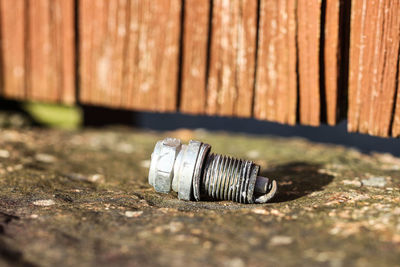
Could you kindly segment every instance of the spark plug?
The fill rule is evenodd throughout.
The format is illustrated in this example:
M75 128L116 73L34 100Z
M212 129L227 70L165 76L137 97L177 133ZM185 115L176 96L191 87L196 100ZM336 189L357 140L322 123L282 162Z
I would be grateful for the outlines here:
M149 179L149 184L153 186L156 191L162 193L168 193L172 190L178 193L178 198L184 200L192 200L199 201L204 198L209 198L217 200L229 200L241 203L265 203L275 196L277 189L277 185L276 181L258 175L260 167L254 162L222 155L218 154L210 153L211 146L208 144L192 140L187 144L182 144L180 140L175 138L166 138L157 142L151 156L151 160L148 179Z

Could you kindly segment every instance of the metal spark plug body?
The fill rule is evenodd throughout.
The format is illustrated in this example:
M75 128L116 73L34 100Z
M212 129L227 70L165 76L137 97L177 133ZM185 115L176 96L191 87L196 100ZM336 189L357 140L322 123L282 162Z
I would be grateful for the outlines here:
M194 200L199 201L203 197L207 196L213 199L222 200L230 200L241 203L265 203L271 199L277 192L277 185L276 181L258 175L260 167L251 161L243 160L217 154L210 153L211 146L202 142L191 140L188 145L182 144L179 139L171 138L158 141L151 156L151 161L149 173L149 183L154 187L157 192L164 193L168 193L172 190L178 193L178 198L185 200Z

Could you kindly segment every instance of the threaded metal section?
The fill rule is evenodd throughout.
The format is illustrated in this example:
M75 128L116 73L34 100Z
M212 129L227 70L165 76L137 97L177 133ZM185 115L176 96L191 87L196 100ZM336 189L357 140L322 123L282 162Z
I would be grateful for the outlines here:
M202 194L207 195L214 199L225 200L229 200L241 203L254 203L253 193L254 189L255 180L257 176L259 167L251 161L243 160L217 154L210 154L207 158L202 179Z

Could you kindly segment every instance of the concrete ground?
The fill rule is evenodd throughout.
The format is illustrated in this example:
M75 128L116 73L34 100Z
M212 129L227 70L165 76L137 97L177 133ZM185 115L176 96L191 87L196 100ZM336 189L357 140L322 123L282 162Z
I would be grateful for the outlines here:
M345 147L312 143L302 139L267 137L183 130L168 132L139 131L127 128L111 128L76 130L60 130L22 127L0 129L0 265L21 266L262 266L400 266L400 159L387 154L374 153L367 155ZM149 161L155 142L167 135L185 140L196 139L212 144L213 151L252 160L261 165L263 175L277 179L280 193L271 203L260 205L247 205L228 202L187 202L178 200L174 194L165 195L156 193L147 182Z

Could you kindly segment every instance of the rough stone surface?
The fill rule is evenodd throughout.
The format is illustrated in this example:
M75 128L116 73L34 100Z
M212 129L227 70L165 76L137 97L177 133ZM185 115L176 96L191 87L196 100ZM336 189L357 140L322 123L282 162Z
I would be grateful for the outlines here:
M53 266L206 266L400 266L400 159L384 154L365 155L355 150L337 146L317 144L301 139L247 136L184 130L166 133L158 133L119 128L93 130L89 129L75 132L43 129L9 129L0 130L0 149L8 152L7 157L0 157L0 265ZM273 202L263 205L247 205L228 202L187 202L178 200L176 194L157 194L147 182L149 159L155 142L167 136L180 138L186 141L191 138L212 144L215 152L240 157L250 156L262 169L262 174L277 179L279 186L279 195ZM381 187L363 185L372 177L384 177L385 184ZM37 154L47 155L45 161L37 160Z

